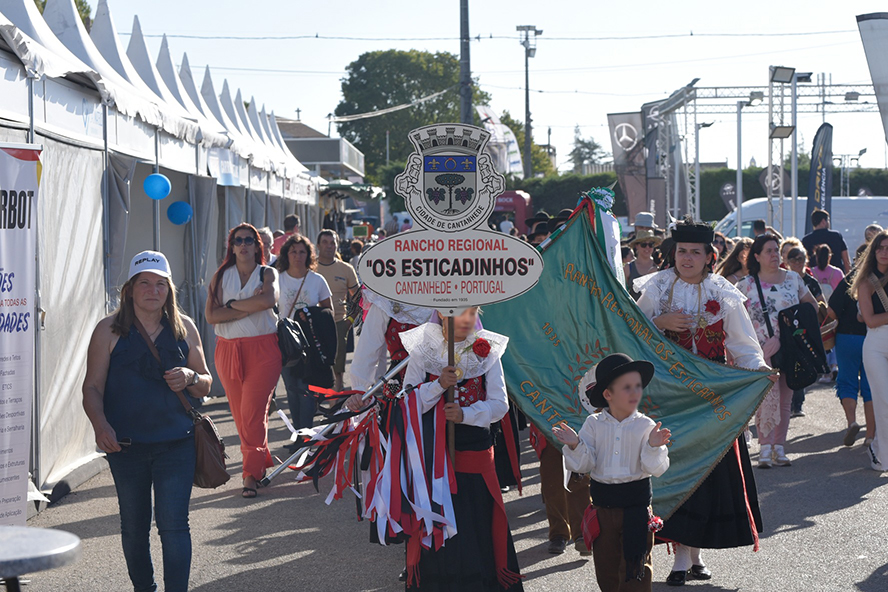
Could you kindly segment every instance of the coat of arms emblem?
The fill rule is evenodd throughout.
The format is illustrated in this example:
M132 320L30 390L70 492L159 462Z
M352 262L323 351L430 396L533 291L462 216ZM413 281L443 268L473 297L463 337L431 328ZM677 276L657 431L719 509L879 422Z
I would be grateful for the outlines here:
M417 224L428 229L454 232L477 227L485 223L495 206L495 198L504 190L504 178L494 170L489 154L483 152L491 135L485 130L465 124L437 124L413 130L409 138L415 149L408 162L404 172L395 178L395 189L405 199L408 210Z

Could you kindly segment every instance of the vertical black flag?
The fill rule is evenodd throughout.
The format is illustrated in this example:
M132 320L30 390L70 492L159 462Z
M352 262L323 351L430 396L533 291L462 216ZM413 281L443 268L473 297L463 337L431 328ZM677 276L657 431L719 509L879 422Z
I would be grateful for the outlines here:
M809 176L807 199L805 227L805 235L813 230L810 217L816 207L824 210L831 214L832 176L832 149L833 127L825 122L818 130L814 139Z

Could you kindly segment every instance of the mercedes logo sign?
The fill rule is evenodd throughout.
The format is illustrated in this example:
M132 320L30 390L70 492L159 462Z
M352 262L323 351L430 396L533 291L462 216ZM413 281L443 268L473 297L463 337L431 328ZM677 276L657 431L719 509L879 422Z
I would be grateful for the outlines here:
M638 131L633 125L627 122L623 122L615 126L614 131L614 138L618 145L625 151L630 151L638 144Z

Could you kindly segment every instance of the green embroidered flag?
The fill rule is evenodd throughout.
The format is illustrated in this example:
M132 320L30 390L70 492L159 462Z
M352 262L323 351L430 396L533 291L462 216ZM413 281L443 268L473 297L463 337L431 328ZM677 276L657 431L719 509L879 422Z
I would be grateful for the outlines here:
M655 365L655 376L643 395L640 411L671 430L674 438L669 450L671 465L665 474L653 481L654 511L665 519L694 491L741 433L772 385L767 373L750 371L712 362L687 351L659 333L616 279L592 230L596 207L587 198L562 232L556 235L543 253L545 267L538 285L518 298L486 307L483 318L485 328L508 335L510 340L503 362L510 399L553 442L551 427L564 420L578 432L588 414L580 401L585 395L579 390L581 380L605 356L619 351L635 359L647 359Z

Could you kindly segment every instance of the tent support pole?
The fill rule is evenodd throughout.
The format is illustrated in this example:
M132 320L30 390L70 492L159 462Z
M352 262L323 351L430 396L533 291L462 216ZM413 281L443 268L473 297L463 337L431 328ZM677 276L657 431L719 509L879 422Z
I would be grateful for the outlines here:
M153 248L156 252L160 250L160 200L152 200L153 224ZM153 168L154 173L159 173L159 157L160 135L160 128L155 128L155 162Z
M29 92L28 99L29 121L28 141L31 145L35 143L35 123L34 100L34 76L30 75L28 77L28 84Z
M111 283L109 258L110 254L110 190L109 186L110 180L109 168L110 164L109 152L108 115L108 105L103 103L102 107L103 129L103 164L104 162L102 195L103 209L103 255L104 273L106 292L106 313L110 313L111 293L113 288Z

